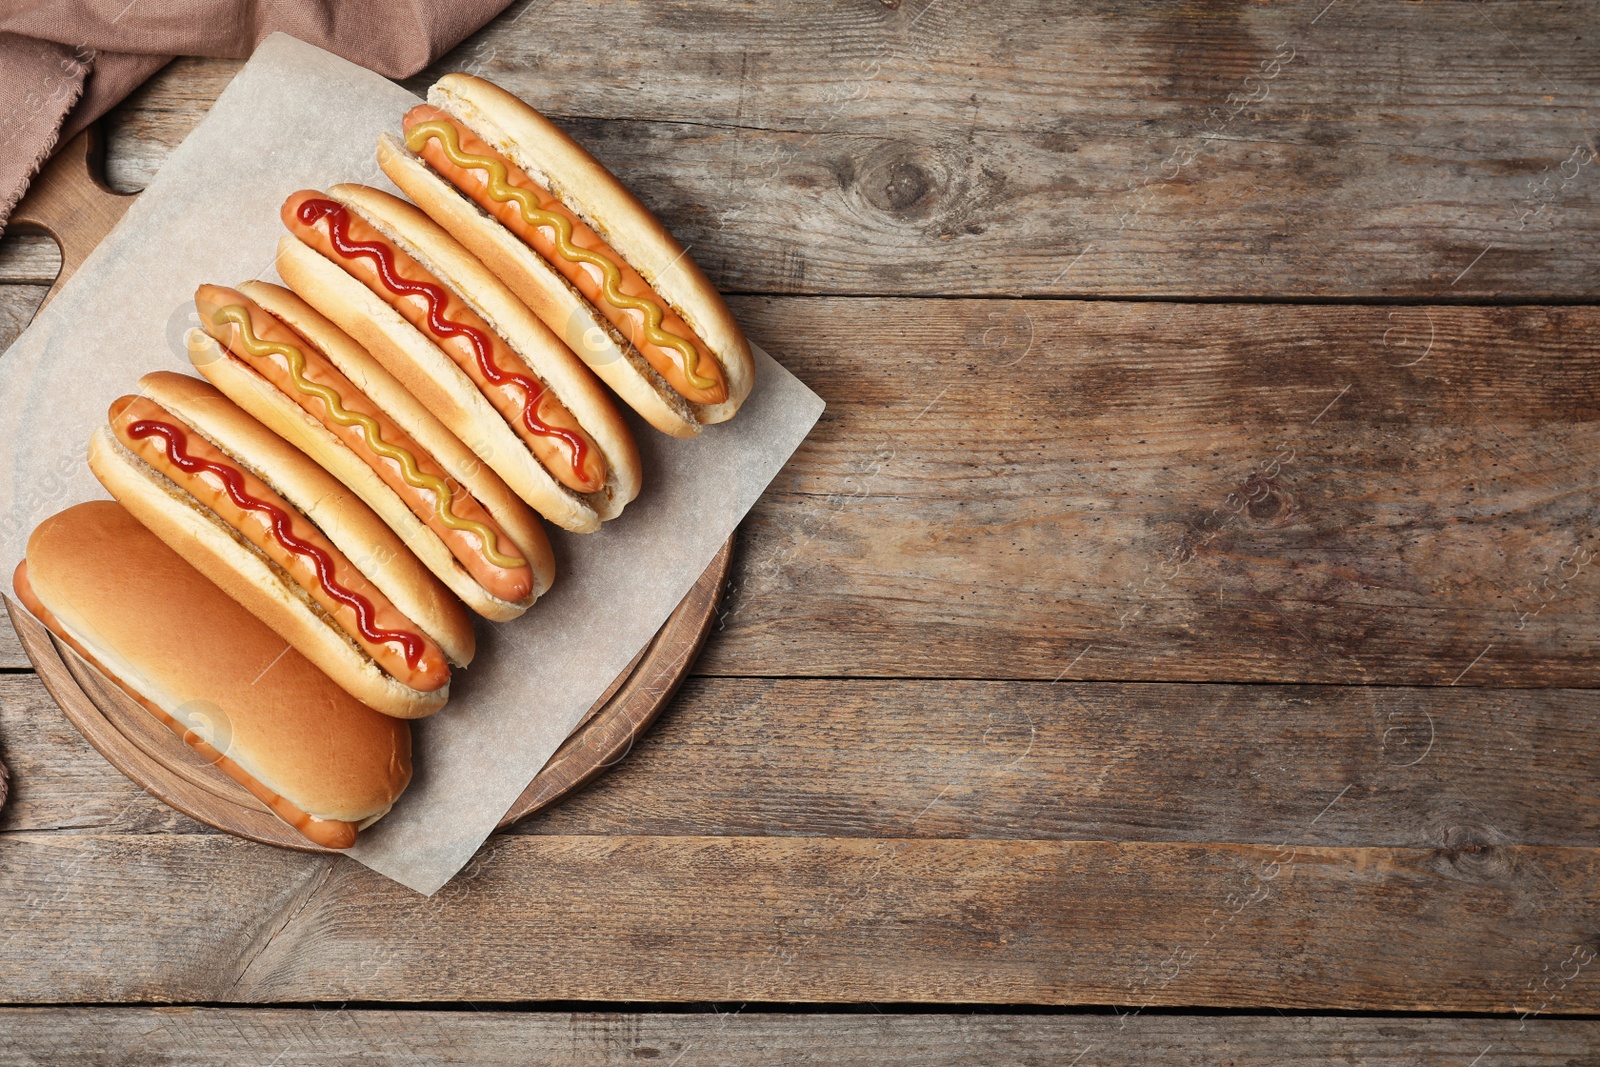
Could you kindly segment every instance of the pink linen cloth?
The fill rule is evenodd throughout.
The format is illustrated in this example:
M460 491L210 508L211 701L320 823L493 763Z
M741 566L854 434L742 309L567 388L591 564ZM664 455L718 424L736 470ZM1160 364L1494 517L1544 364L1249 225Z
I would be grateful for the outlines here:
M55 149L114 106L175 55L247 58L262 38L281 30L391 78L404 78L421 70L504 8L509 0L45 0L0 0L0 231L33 177Z

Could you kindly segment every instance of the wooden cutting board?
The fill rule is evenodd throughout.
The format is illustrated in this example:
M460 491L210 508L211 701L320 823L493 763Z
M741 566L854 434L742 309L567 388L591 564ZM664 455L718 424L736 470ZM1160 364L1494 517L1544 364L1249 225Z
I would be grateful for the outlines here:
M104 757L143 789L187 815L226 832L265 843L305 851L323 851L271 814L258 799L211 765L70 650L59 644L40 623L8 597L5 603L18 636L41 680L66 715ZM562 798L623 759L678 689L709 634L729 571L732 547L731 537L657 634L614 681L499 822L502 829ZM12 216L9 231L50 235L61 247L62 270L41 306L48 302L122 216L135 197L114 193L99 179L96 134L92 128L69 143L40 174Z

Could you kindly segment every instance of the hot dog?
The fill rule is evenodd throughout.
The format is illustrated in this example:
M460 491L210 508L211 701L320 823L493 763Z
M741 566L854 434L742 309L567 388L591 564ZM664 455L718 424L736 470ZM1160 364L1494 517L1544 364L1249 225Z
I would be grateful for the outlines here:
M278 271L300 296L357 340L542 515L567 529L588 533L619 513L638 493L640 475L637 448L614 406L584 365L470 254L412 206L386 193L359 186L337 186L327 193L295 192L280 213L292 236L279 243Z
M416 107L403 118L404 140L383 134L377 151L381 168L405 193L484 262L627 402L658 429L676 436L693 436L705 424L722 422L734 415L752 387L754 371L749 345L720 296L667 230L609 171L538 112L492 83L466 74L450 74L430 88L428 104Z
M550 587L554 559L538 517L349 337L283 287L250 281L237 290L203 284L195 295L202 326L188 337L190 360L211 382L259 421L310 456L357 494L399 534L420 560L471 608L486 617L503 621L520 615Z
M353 695L382 713L410 719L437 711L449 699L450 663L467 664L475 650L471 626L463 607L376 515L315 463L263 427L207 383L168 372L156 372L139 380L144 395L119 398L90 443L89 464L98 479L131 513Z
M47 628L210 762L256 795L266 806L317 845L342 849L354 844L358 832L387 812L411 779L410 725L375 712L354 699L114 502L98 501L75 506L42 522L32 535L12 583L19 600Z

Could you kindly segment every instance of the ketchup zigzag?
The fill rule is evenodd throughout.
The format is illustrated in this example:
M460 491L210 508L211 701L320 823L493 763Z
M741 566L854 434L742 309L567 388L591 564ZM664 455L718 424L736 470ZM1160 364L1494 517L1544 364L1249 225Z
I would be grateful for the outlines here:
M442 287L433 283L408 279L398 274L392 251L382 243L353 240L348 232L350 218L348 210L336 201L320 198L309 198L296 209L297 218L308 227L325 218L331 243L340 256L366 258L376 267L384 286L397 295L422 297L427 303L429 328L439 336L466 338L473 348L478 366L486 379L495 385L514 384L526 394L521 420L533 434L563 440L570 450L572 467L576 471L583 471L588 446L581 436L564 429L546 424L538 415L535 407L547 389L526 376L499 367L491 358L489 340L480 329L444 317L442 310L448 296Z
M170 462L186 473L195 474L202 471L215 475L223 484L231 500L240 508L264 514L270 518L274 537L289 550L312 561L320 581L332 598L355 611L361 634L374 644L393 643L402 648L408 666L415 669L426 649L417 635L402 631L375 629L373 604L365 597L345 588L333 579L334 561L325 550L295 536L289 529L290 516L275 505L257 499L245 491L242 475L236 469L190 455L187 450L187 434L171 424L143 418L129 425L126 432L134 439L158 437L164 441Z

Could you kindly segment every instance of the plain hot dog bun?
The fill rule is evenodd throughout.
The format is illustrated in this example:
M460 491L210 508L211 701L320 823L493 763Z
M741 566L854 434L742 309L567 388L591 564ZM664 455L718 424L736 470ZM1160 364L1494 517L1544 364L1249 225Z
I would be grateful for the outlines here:
M660 222L598 161L536 110L488 81L458 72L441 78L429 91L428 102L405 116L406 141L384 133L377 148L381 168L412 200L484 262L630 406L659 430L683 438L734 416L755 380L750 346L719 293ZM455 133L422 127L442 119L455 127ZM617 270L602 266L597 256L613 261ZM556 227L572 228L563 239ZM705 367L686 366L691 357Z
M248 789L311 841L330 848L349 848L360 830L386 813L412 777L410 724L377 713L355 700L115 503L100 501L77 505L44 521L32 534L13 583L20 601L59 638L175 732L204 757Z
M325 193L302 191L289 196L280 214L291 235L280 242L277 270L295 292L353 338L546 519L574 532L592 532L637 496L642 476L636 443L611 398L583 363L471 254L412 205L389 194L363 186L340 185Z
M395 531L430 571L479 615L501 622L521 615L550 586L555 570L550 546L538 516L354 341L287 289L262 282L246 282L238 290L203 284L195 295L202 326L187 337L190 360L208 380L258 421L304 452L351 489Z
M381 712L401 718L421 717L444 707L449 695L450 663L467 664L474 653L474 636L466 610L379 517L322 468L250 417L208 383L172 372L156 372L140 378L141 394L113 402L109 422L90 438L89 465L101 482L138 520L358 699Z

